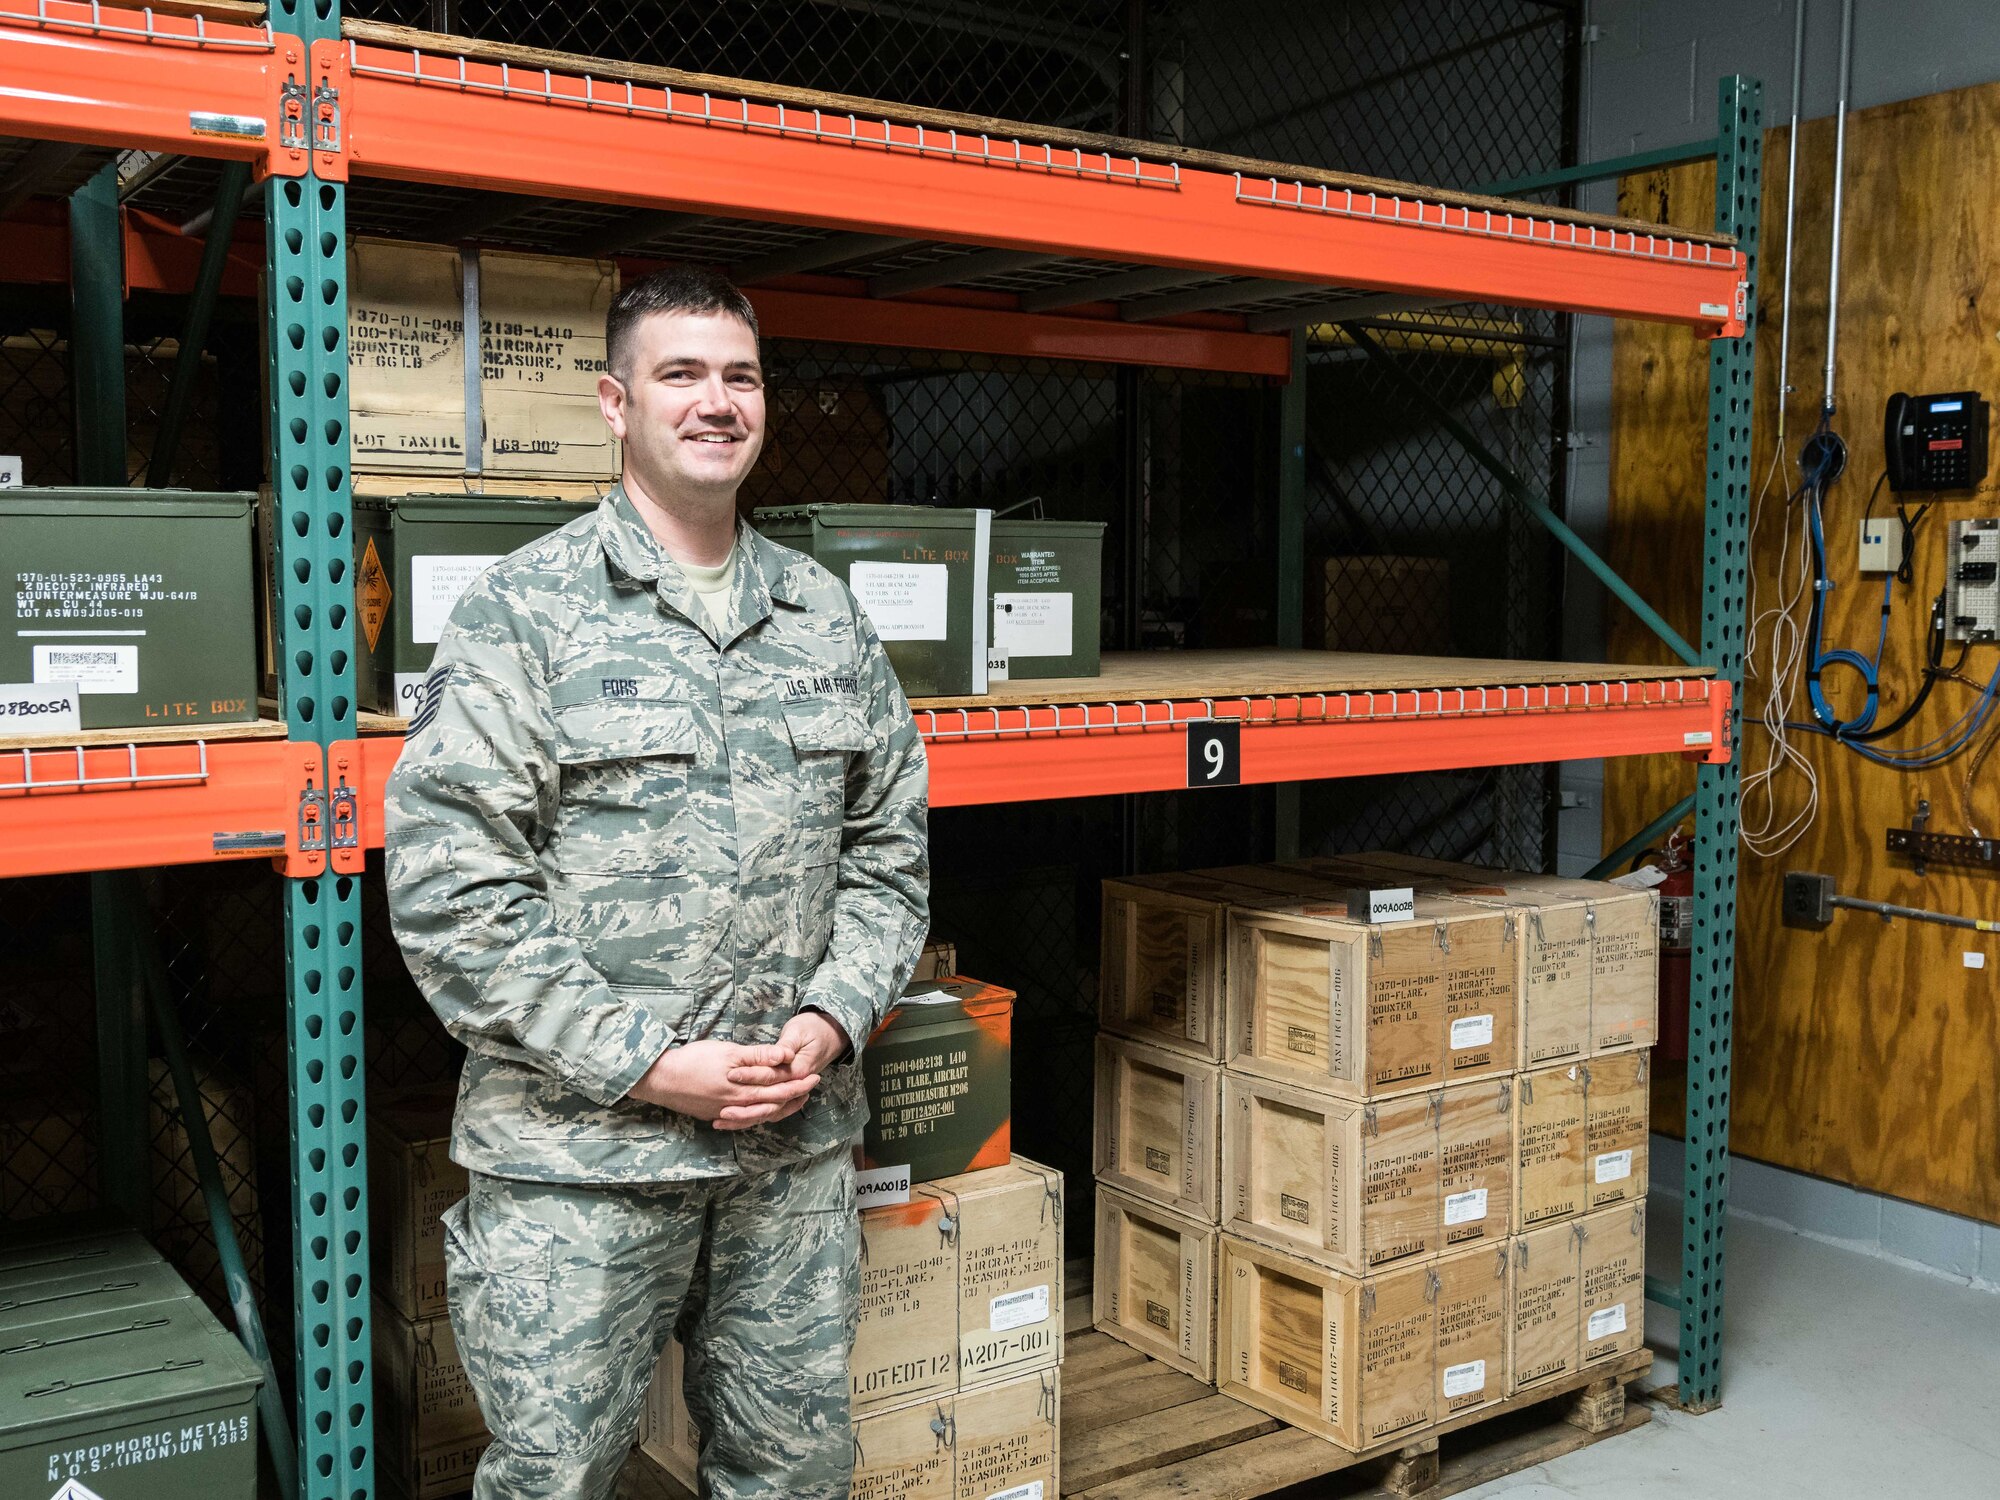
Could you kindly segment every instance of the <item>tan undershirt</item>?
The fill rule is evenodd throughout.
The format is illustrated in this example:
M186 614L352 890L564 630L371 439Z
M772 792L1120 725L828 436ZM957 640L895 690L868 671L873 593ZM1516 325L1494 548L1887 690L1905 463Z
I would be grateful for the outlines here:
M736 562L736 554L734 548L723 563L713 567L703 567L684 562L678 564L696 593L705 611L719 634L727 628Z

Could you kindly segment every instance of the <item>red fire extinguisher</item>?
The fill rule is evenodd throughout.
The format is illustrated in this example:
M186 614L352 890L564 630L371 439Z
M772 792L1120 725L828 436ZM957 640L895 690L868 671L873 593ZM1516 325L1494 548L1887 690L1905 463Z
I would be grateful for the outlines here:
M1685 1061L1688 1055L1689 1008L1693 914L1693 840L1677 827L1669 837L1663 849L1654 852L1649 862L1666 876L1657 888L1659 893L1660 954L1659 973L1660 1048L1665 1059Z

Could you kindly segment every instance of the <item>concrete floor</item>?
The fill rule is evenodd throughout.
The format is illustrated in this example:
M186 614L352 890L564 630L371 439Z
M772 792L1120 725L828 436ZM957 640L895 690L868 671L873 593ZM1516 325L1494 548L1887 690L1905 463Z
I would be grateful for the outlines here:
M1927 1500L2000 1495L2000 1296L1733 1216L1728 1226L1724 1406L1698 1417L1658 1407L1651 1425L1466 1493L1523 1500L1587 1497L1591 1500L1708 1500L1922 1496ZM1677 1263L1675 1201L1653 1199L1651 1262L1670 1276ZM1678 1320L1663 1308L1649 1307L1648 1332L1656 1347L1674 1347ZM1655 1385L1675 1381L1672 1363L1657 1362Z

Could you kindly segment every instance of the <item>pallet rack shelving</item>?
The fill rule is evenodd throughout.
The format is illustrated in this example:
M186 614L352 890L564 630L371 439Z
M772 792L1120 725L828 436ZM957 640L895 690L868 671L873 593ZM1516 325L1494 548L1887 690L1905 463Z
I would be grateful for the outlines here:
M1704 622L1685 671L1317 657L1238 662L1115 658L1092 684L1036 684L981 703L919 704L941 804L1182 788L1189 724L1238 720L1244 780L1264 782L1619 754L1681 754L1700 761L1680 1398L1697 1409L1719 1400L1722 1206L1725 1197L1736 804L1760 107L1757 84L1727 79L1722 90L1717 235L1668 234L1550 208L963 119L577 59L340 22L337 0L274 0L264 24L52 0L0 0L0 165L81 180L119 148L142 147L181 159L132 200L140 211L211 193L221 163L249 163L261 182L281 580L282 710L260 730L0 744L0 875L273 857L285 878L296 1255L299 1493L319 1500L373 1493L357 886L366 848L380 843L380 785L400 746L395 726L357 713L349 648L346 249L351 232L420 235L444 204L496 241L638 258L691 255L733 266L782 333L1128 364L1169 364L1298 378L1308 328L1339 321L1379 329L1435 306L1475 301L1678 322L1712 339Z

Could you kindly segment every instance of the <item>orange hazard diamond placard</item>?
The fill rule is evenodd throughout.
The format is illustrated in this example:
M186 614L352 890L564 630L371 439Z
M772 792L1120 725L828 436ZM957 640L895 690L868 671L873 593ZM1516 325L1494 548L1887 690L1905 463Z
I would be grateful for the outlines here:
M389 613L393 593L378 554L374 538L370 537L366 543L356 582L355 602L361 626L370 651L375 651L381 631Z

